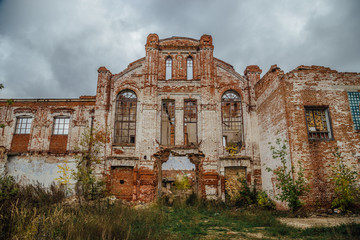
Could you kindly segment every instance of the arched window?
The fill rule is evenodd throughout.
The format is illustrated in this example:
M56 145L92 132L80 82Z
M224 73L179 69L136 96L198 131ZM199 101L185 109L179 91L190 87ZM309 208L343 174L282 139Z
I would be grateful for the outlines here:
M223 142L223 146L230 146L235 147L239 150L242 145L242 131L243 127L242 118L242 112L240 95L236 91L230 90L224 93L222 97L221 103L222 115L222 124Z
M172 78L172 58L170 57L169 56L166 60L166 80L168 80Z
M137 99L136 95L133 91L129 90L124 90L118 94L116 102L115 124L114 143L125 144L135 144L136 126L136 119L137 103Z
M188 57L187 60L187 80L189 80L193 79L193 61L192 57Z

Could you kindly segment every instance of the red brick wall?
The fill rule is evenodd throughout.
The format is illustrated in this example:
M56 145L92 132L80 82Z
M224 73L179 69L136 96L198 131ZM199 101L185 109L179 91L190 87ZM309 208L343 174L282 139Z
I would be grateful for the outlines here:
M30 134L14 134L12 139L11 148L11 152L24 152L28 151L28 147L30 138Z
M110 188L111 186L110 192L118 198L126 200L131 200L133 199L134 187L134 171L132 167L116 167L111 170L110 182L111 180Z
M354 156L356 152L359 152L360 140L360 132L355 130L353 124L351 116L347 93L347 89L352 86L360 85L360 77L355 74L338 73L327 68L314 66L308 67L303 66L287 74L285 79L286 83L286 97L289 127L289 139L293 163L298 169L298 161L300 161L305 169L305 174L309 181L312 190L305 200L310 204L319 204L323 206L329 206L332 199L333 191L333 185L330 179L332 174L332 169L335 164L336 160L332 153L335 148L339 148L347 165L359 171L359 167L357 160ZM332 128L333 140L312 141L308 139L305 116L304 106L327 106L329 110L330 120Z
M51 135L50 144L50 152L61 153L65 153L67 149L67 145L68 135Z

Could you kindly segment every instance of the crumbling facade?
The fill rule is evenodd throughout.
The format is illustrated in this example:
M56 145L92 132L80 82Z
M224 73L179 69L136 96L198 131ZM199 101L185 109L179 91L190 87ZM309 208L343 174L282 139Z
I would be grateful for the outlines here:
M181 37L161 39L155 34L150 34L145 45L146 56L133 62L121 73L113 74L103 66L98 69L98 82L96 96L83 96L78 99L17 99L11 104L4 99L0 103L0 157L2 172L18 177L19 181L39 181L47 185L59 176L58 165L66 162L73 169L75 165L76 147L84 131L90 128L98 128L109 135L102 151L102 161L97 170L99 175L106 176L108 190L119 198L136 201L151 201L175 181L180 174L188 176L194 192L201 196L214 199L225 199L225 180L235 175L243 176L249 183L274 195L274 177L264 169L280 165L272 159L268 142L281 138L288 142L289 164L298 167L298 161L302 161L313 190L308 198L309 202L328 201L330 197L329 171L334 161L330 148L338 147L344 154L350 165L359 170L360 128L359 110L360 94L360 75L356 73L341 73L322 67L300 67L286 74L275 65L260 79L261 70L257 65L248 66L243 75L237 73L231 65L214 57L212 39L210 35L203 35L199 40Z

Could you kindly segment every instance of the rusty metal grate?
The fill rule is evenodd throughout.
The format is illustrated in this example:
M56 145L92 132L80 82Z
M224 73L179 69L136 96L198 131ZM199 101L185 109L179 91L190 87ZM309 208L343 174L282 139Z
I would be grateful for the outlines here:
M312 140L328 140L332 139L329 114L328 108L322 107L306 107L305 110L306 122L308 131L309 139Z

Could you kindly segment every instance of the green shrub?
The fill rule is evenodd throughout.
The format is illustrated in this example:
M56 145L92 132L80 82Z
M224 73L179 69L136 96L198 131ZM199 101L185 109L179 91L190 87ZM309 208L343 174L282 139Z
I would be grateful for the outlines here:
M282 142L282 141L279 137L276 141L276 147L271 145L272 157L275 161L276 160L280 159L281 164L278 168L274 169L269 168L265 169L269 172L273 172L276 178L276 188L280 190L280 193L276 197L278 200L287 202L289 208L294 211L300 208L303 204L299 197L303 195L309 191L309 186L304 175L304 168L303 170L300 160L298 163L299 169L296 173L294 166L289 169L286 163L287 150L286 141ZM296 180L291 177L294 172L297 176Z
M184 175L180 176L177 177L174 183L176 189L179 190L187 190L191 188L191 186L189 178L185 173Z
M332 208L337 208L341 210L341 211L345 211L349 212L356 200L359 194L359 189L357 185L357 179L358 173L354 170L344 164L343 158L340 153L338 149L333 150L333 154L336 159L336 164L332 171L332 175L331 179L334 185L334 197L332 203Z
M253 204L257 202L257 193L255 184L252 188L249 187L245 178L238 176L231 176L226 179L225 187L226 189L226 195L227 201L230 205L241 206L247 206Z
M275 209L275 204L269 197L265 191L259 191L257 195L257 204L260 208L265 209Z
M239 197L237 200L236 205L241 206L245 206L253 204L257 202L257 192L255 184L252 188L249 187L245 178L242 178L240 179L241 187L239 191Z
M2 205L7 201L14 198L14 196L16 196L19 190L18 186L15 182L14 178L11 176L3 176L1 177L0 178L0 204Z

